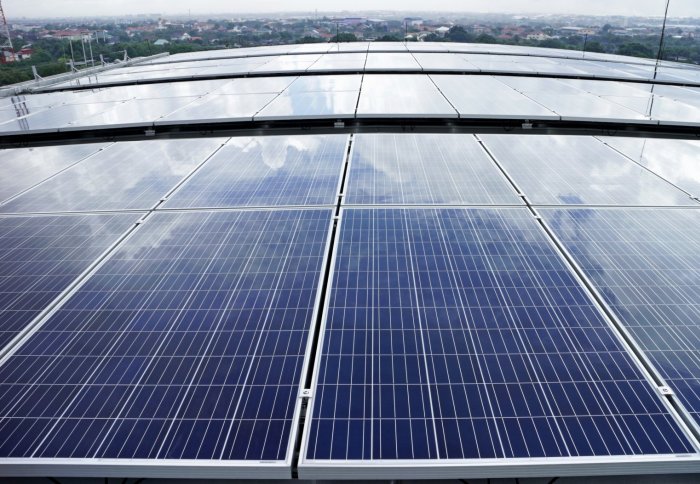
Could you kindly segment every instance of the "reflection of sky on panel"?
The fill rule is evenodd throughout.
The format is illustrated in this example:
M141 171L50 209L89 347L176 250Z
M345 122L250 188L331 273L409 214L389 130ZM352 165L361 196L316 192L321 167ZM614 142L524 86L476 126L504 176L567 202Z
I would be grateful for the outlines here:
M694 196L700 196L700 141L690 140L654 139L611 137L603 137L602 140L635 161Z
M355 136L346 193L346 203L357 204L523 204L509 184L472 135L442 134L391 135L387 134L360 134Z
M420 117L458 117L457 113L433 83L427 75L414 75L410 74L396 75L372 74L364 77L357 113L357 117L401 117L407 115L414 115Z
M364 68L367 55L366 53L344 53L340 54L327 54L323 56L308 69L310 71L335 70L361 70Z
M193 140L160 140L117 143L22 195L0 208L3 213L21 212L86 211L94 210L147 209L151 208L184 177L209 156L225 140L220 138Z
M268 94L244 94L240 95L210 94L164 117L156 123L177 123L185 121L193 122L224 121L250 121L256 113L277 96L273 93Z
M322 76L301 76L294 81L284 93L308 92L321 91L333 92L342 91L359 91L362 81L362 75L326 75Z
M121 102L108 102L104 103L95 103L64 105L59 106L25 117L19 118L14 120L0 125L0 132L8 133L13 132L33 130L56 130L59 128L65 127L75 120L87 118L103 113L118 106Z
M82 127L106 125L121 126L125 126L137 124L149 124L162 117L190 104L198 98L192 96L188 97L163 98L153 99L139 99L131 100L117 106L109 111L84 119L78 119L70 123L70 127Z
M354 118L359 92L341 91L339 92L313 92L285 93L276 98L255 116L255 120L271 119L324 118Z
M34 185L64 169L76 162L107 146L106 144L71 145L8 149L0 151L0 189L0 202Z
M347 135L322 135L318 136L274 136L247 138L232 138L228 144L218 152L165 203L164 208L227 207L252 206L291 206L332 204L337 200L338 188L347 140Z
M482 140L532 203L548 205L592 204L597 205L696 205L693 201L685 194L609 148L593 137L563 136L483 135Z
M559 238L654 365L694 417L700 424L700 210L628 209L542 209L541 213Z
M367 55L366 70L401 70L420 71L421 67L411 53L370 53Z
M236 79L229 81L224 85L220 89L216 90L216 94L254 94L277 93L281 92L287 88L297 77L292 76L288 77L254 78L246 78Z
M115 215L36 216L30 217L0 217L0 349L4 346L24 328L126 231L142 214L132 213Z

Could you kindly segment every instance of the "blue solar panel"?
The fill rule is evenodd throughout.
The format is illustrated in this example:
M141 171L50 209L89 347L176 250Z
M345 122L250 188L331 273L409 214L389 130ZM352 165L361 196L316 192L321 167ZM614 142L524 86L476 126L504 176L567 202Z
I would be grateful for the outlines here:
M11 217L0 217L0 349L4 346L24 328L84 271L138 219L138 214L112 215Z
M637 165L593 137L575 136L486 135L482 135L484 142L533 205L573 205L692 206L697 204L683 192L667 182Z
M113 210L136 209L150 209L182 179L190 173L226 140L213 138L196 140L160 140L116 143L94 156L74 166L0 207L0 211L6 213Z
M308 136L279 136L248 138L234 138L221 150L179 190L163 205L167 208L279 206L325 205L336 204L348 136L342 135Z
M543 215L605 300L688 410L700 425L700 211L687 209L671 210L654 209L620 210L555 210L543 210Z
M301 465L346 466L382 461L430 459L436 466L443 459L465 459L603 456L688 453L694 451L650 381L646 379L526 209L344 209L322 343L311 419L307 424L305 460Z
M329 231L332 209L322 210L159 213L150 217L0 369L0 457L200 459L279 462L288 458L304 358Z
M513 204L522 205L522 201L493 162L472 135L444 134L393 135L385 134L359 134L354 139L346 202L352 204L469 204L502 205Z

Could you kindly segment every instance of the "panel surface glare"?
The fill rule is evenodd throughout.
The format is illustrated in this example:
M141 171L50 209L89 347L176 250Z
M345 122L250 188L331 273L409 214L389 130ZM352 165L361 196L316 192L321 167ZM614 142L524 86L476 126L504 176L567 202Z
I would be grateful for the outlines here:
M346 203L354 204L523 204L513 189L473 136L456 134L424 134L412 135L358 134L354 139Z
M656 206L667 205L696 206L697 204L684 193L603 144L593 137L570 136L482 135L484 142L531 203L545 205L641 205Z
M541 211L557 235L618 317L700 425L700 210L658 210L582 209L560 210L548 209Z
M76 165L0 207L3 213L21 212L48 212L135 209L150 209L182 179L189 174L224 142L225 138L210 138L195 140L160 140L117 143Z
M8 149L0 151L0 171L2 175L0 179L0 202L7 199L53 175L108 145L105 144L86 144L84 145L70 145L50 147Z
M83 272L139 218L140 214L116 215L56 216L24 217L0 217L0 349L25 327Z
M293 206L331 204L336 203L347 140L346 135L329 135L325 136L275 136L248 138L234 138L215 155L166 202L165 207L170 208L265 206Z
M190 459L279 462L287 458L305 351L327 242L332 210L158 213L149 218L47 322L0 367L0 457L18 457Z
M329 298L305 456L309 465L335 460L340 466L360 462L427 459L438 465L441 459L466 459L601 456L621 456L693 452L650 382L646 379L526 209L506 209L345 209L342 215L339 244Z

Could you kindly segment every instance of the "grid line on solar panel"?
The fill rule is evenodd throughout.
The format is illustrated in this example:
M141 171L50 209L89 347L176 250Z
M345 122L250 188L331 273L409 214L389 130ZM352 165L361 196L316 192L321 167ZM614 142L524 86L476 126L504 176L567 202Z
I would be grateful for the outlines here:
M0 453L1 457L131 459L188 459L234 461L287 461L294 419L298 411L297 394L329 231L332 211L326 209L154 214L101 265L65 303L0 366Z
M281 136L233 138L167 200L163 208L205 208L322 205L330 205L336 203L348 139L347 135L305 135L301 136Z
M358 463L403 460L453 460L530 457L623 456L696 452L662 400L526 209L344 209L315 380L312 414L306 425L302 465L351 465Z
M95 262L100 255L119 239L138 218L136 214L117 215L57 216L25 217L0 217L0 350L25 328L85 271Z
M564 210L542 209L542 214L564 246L659 374L700 426L700 281L700 211L688 209L667 210L659 209L576 209Z
M158 140L115 143L109 147L28 191L0 207L0 212L7 213L102 211L117 210L149 210L164 196L219 148L222 142L221 138L190 140Z
M385 204L409 205L429 204L522 205L522 201L517 196L505 178L472 135L452 134L359 134L354 137L345 203L366 205Z

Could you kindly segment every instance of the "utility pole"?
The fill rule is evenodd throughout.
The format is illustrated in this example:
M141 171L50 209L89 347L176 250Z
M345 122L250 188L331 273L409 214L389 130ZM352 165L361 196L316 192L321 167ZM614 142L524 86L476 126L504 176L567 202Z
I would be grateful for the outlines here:
M588 34L584 34L584 38L583 49L582 48L583 54L584 59L585 57L586 47Z
M4 12L1 1L0 2L0 20L2 23L0 31L0 50L3 51L9 50L14 61L14 50L11 39L10 32Z

